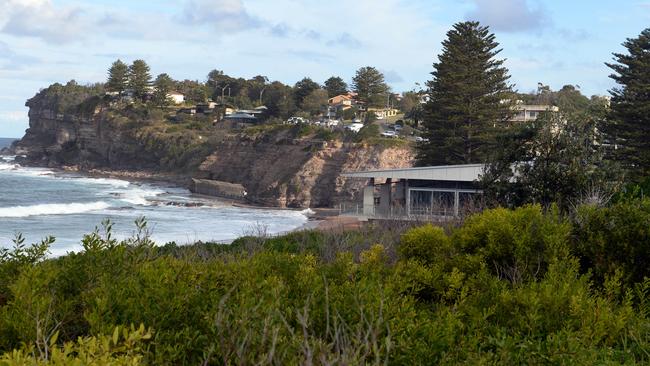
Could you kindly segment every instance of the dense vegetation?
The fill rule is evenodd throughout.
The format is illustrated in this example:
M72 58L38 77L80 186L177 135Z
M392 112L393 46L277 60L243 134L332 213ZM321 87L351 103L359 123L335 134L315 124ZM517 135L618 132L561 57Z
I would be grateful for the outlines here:
M119 364L400 364L647 364L650 360L650 273L646 264L650 262L650 200L628 200L605 208L585 205L566 218L553 210L545 212L538 206L526 206L515 210L495 209L471 217L462 224L445 228L428 225L407 228L396 224L370 227L354 232L300 232L273 238L253 236L240 239L231 245L201 244L182 248L172 244L156 247L149 241L143 221L136 237L120 243L111 237L110 225L82 239L84 251L54 259L43 259L50 241L29 248L20 243L0 256L0 351L6 352L0 363L21 365L48 359L64 364L76 358L98 359Z

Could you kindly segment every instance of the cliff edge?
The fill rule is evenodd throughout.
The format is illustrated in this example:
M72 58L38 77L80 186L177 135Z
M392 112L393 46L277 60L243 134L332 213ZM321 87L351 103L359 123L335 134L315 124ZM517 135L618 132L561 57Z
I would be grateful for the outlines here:
M120 105L103 96L89 95L82 89L72 96L67 89L65 94L51 86L26 102L29 109L29 128L24 136L13 148L15 154L24 156L19 161L24 164L59 168L71 166L83 171L95 169L172 174L186 178L189 187L192 178L200 182L211 181L242 187L246 199L252 203L277 207L329 207L354 198L366 182L344 179L339 174L344 171L404 167L411 166L413 158L411 147L406 143L382 143L353 142L345 138L332 137L319 129L307 126L258 126L246 129L224 129L202 120L179 121L172 110L153 109L140 105Z

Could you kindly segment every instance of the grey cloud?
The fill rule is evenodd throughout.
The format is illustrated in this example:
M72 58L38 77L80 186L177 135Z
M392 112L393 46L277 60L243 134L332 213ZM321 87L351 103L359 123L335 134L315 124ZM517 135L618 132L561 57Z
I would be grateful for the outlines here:
M340 34L336 39L328 41L327 44L329 46L342 46L350 48L358 48L362 46L362 42L345 31L344 33Z
M317 41L321 39L321 34L313 29L296 29L283 22L270 27L269 31L271 35L280 38L299 37L303 37L312 40Z
M388 83L400 83L404 82L404 80L396 71L392 70L380 70L384 75L385 81Z
M591 39L593 35L587 31L583 29L574 30L563 28L558 30L559 35L564 39L573 42L580 42Z
M19 2L7 0L0 0L0 5L5 11L4 16L5 22L0 31L14 36L33 37L40 38L48 42L63 43L81 38L86 27L84 10L78 7L55 7L51 1L27 2Z
M321 38L321 34L318 32L314 30L308 30L304 32L305 36L306 37L313 40L320 40Z
M249 14L245 8L242 0L191 0L186 2L182 16L182 20L187 24L196 25L209 25L220 31L227 31L231 32L242 31L247 29L260 27L262 23L259 19Z
M280 23L276 25L271 27L270 32L273 36L281 38L287 38L293 32L287 24L283 23Z
M41 60L31 56L15 53L7 43L0 41L0 70L19 70L23 69L27 66L35 64L40 62Z
M475 9L466 15L466 19L471 20L477 20L489 26L494 30L506 32L518 32L539 30L545 27L548 22L548 15L541 7L531 8L527 0L472 0L475 4Z
M9 45L1 41L0 42L0 58L8 58L12 56L13 54L13 52L9 46Z

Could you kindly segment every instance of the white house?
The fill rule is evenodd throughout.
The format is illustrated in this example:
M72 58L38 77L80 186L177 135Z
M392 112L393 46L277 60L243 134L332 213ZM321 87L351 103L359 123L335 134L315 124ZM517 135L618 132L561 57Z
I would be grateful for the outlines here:
M169 99L173 101L173 103L177 105L182 104L185 102L185 96L181 93L176 92L172 92L167 95Z

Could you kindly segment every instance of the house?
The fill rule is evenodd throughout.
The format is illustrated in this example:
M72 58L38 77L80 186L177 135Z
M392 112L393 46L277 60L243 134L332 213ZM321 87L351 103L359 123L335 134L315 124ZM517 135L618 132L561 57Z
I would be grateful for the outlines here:
M475 208L482 198L482 192L478 182L485 168L484 164L468 164L464 165L437 166L379 170L341 173L344 178L367 180L367 184L363 190L362 209L357 214L370 218L416 218L423 217L443 219L460 215Z
M344 95L339 95L328 99L328 104L333 107L340 108L344 108L346 109L350 107L354 104L354 98L352 97L348 94Z
M227 115L223 118L223 121L232 123L240 125L245 124L249 124L257 122L258 118L254 115L249 113L245 113L244 111L237 111L237 112Z
M197 108L191 107L193 108L182 108L177 111L177 114L182 114L195 115L197 112Z
M171 92L167 94L167 96L174 104L179 105L184 103L185 102L185 98L184 94L176 92Z
M369 107L366 112L371 112L375 114L376 118L380 120L385 119L396 116L399 112L399 110L392 108L377 108Z
M559 112L559 108L557 106L545 105L530 105L524 104L520 101L518 101L513 108L516 114L509 120L512 122L525 122L534 121L541 115L546 112Z

